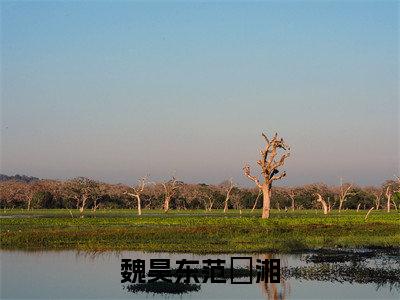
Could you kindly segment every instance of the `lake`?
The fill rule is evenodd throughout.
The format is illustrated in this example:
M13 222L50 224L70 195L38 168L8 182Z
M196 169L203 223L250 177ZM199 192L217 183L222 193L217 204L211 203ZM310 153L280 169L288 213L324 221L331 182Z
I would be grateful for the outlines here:
M41 252L1 251L1 299L12 299L36 298L45 299L78 299L97 298L118 299L122 298L139 299L310 299L399 299L400 287L400 259L398 253L383 253L368 250L356 252L336 251L327 253L313 252L295 255L248 255L244 254L230 255L207 255L156 253L148 253L133 251L95 253L71 251L47 251ZM171 259L171 269L177 269L176 260L200 260L199 269L205 265L200 263L207 259L217 259L226 260L226 268L230 267L231 257L252 257L254 271L251 284L232 284L228 275L225 283L203 283L179 284L179 294L175 283L168 285L162 283L146 284L121 283L121 259L140 259L145 261L146 273L149 268L150 259ZM256 259L280 259L281 273L280 283L256 283ZM234 269L244 270L249 260L236 260ZM247 277L235 271L233 281L240 281Z

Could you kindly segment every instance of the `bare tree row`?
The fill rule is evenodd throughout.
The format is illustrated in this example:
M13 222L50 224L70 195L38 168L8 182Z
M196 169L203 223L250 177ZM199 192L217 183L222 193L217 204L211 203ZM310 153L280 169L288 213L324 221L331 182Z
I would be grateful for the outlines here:
M4 209L19 208L29 209L40 208L63 208L76 209L83 213L85 209L96 210L100 208L128 208L137 209L137 213L141 214L143 209L162 209L166 212L172 209L184 210L189 209L202 209L209 212L215 209L220 209L227 213L230 209L258 209L263 207L258 186L254 188L245 188L236 186L231 179L217 185L195 184L182 183L175 178L159 183L151 182L148 177L144 177L139 180L137 185L131 186L98 182L85 178L77 178L65 181L47 180L40 180L28 183L10 180L0 182L0 207ZM361 187L347 183L332 187L322 184L313 184L295 187L273 187L268 191L271 201L269 206L276 209L293 211L301 209L324 208L326 214L333 210L358 209L368 209L372 207L386 210L397 209L400 201L400 183L395 180L388 180L380 187Z

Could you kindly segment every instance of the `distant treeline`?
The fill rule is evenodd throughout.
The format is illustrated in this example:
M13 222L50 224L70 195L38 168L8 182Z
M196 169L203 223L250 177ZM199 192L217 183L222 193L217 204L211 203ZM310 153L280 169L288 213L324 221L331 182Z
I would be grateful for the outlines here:
M17 181L24 182L28 183L34 181L38 181L39 179L40 178L34 177L23 175L18 175L18 174L11 176L6 175L2 174L0 174L0 181L7 181L12 180Z
M166 198L168 198L168 209L203 209L209 211L213 209L241 209L262 208L262 194L260 197L258 188L246 188L235 186L229 180L218 185L198 184L190 184L173 180L157 183L147 182L134 187L121 184L109 184L81 177L63 181L55 180L40 180L34 177L1 175L0 188L0 205L1 209L23 208L27 209L48 208L89 209L131 208L136 209L139 202L135 197L139 195L142 209L165 209ZM372 207L376 209L382 209L387 207L387 196L389 191L391 197L390 204L396 210L400 203L400 183L396 180L388 180L378 187L374 186L364 187L347 184L340 186L328 186L322 183L318 183L291 187L276 187L272 188L271 206L276 209L291 210L321 208L317 200L317 194L321 194L332 210L339 207L339 199L344 187L348 190L342 209L368 209Z

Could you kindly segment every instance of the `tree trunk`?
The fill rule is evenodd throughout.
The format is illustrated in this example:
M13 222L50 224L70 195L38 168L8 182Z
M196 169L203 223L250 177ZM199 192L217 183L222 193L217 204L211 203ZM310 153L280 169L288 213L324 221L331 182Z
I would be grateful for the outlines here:
M261 194L261 191L259 191L259 192L256 199L252 209L251 211L252 213L255 209L259 198Z
M268 188L268 185L262 188L263 197L263 201L262 218L264 219L268 219L270 215L270 195L271 197L269 186Z
M325 202L322 202L323 207L323 211L325 215L328 214L328 210L327 206Z
M142 214L141 205L141 200L139 196L137 196L138 206L138 215L140 216Z
M224 205L224 213L226 213L228 209L228 202L229 198L226 198Z
M317 194L318 197L317 202L320 202L322 204L324 215L328 214L328 207L326 203L323 199L321 195L319 194Z
M170 200L171 198L167 196L165 199L164 204L164 212L167 212L169 210L169 206Z
M81 207L80 205L79 209L81 216L81 218L83 218L83 214L87 199L87 196L85 195L82 196Z
M390 189L390 186L388 186L386 190L387 204L387 212L390 212L391 199L392 193Z
M361 203L359 203L357 207L357 212L358 212L361 205Z
M396 211L398 210L397 206L393 198L392 200L393 204Z
M374 206L372 206L367 213L365 217L365 219L366 221L368 217L371 212L374 208Z
M379 197L376 201L376 210L378 210L380 205L380 199Z

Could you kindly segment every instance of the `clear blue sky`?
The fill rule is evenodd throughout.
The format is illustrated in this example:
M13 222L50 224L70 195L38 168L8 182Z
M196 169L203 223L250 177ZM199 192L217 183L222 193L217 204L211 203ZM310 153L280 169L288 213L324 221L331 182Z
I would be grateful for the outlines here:
M263 145L261 130L272 135L276 130L292 147L292 155L286 166L288 177L280 184L299 184L315 182L338 183L340 178L360 184L379 184L399 171L399 5L398 1L310 2L125 2L67 1L39 2L1 1L1 173L10 174L19 173L47 178L65 178L84 176L111 182L134 183L138 177L149 173L155 181L175 173L183 181L217 183L229 177L242 184L250 183L241 175L243 162L250 162L255 168L259 150Z

